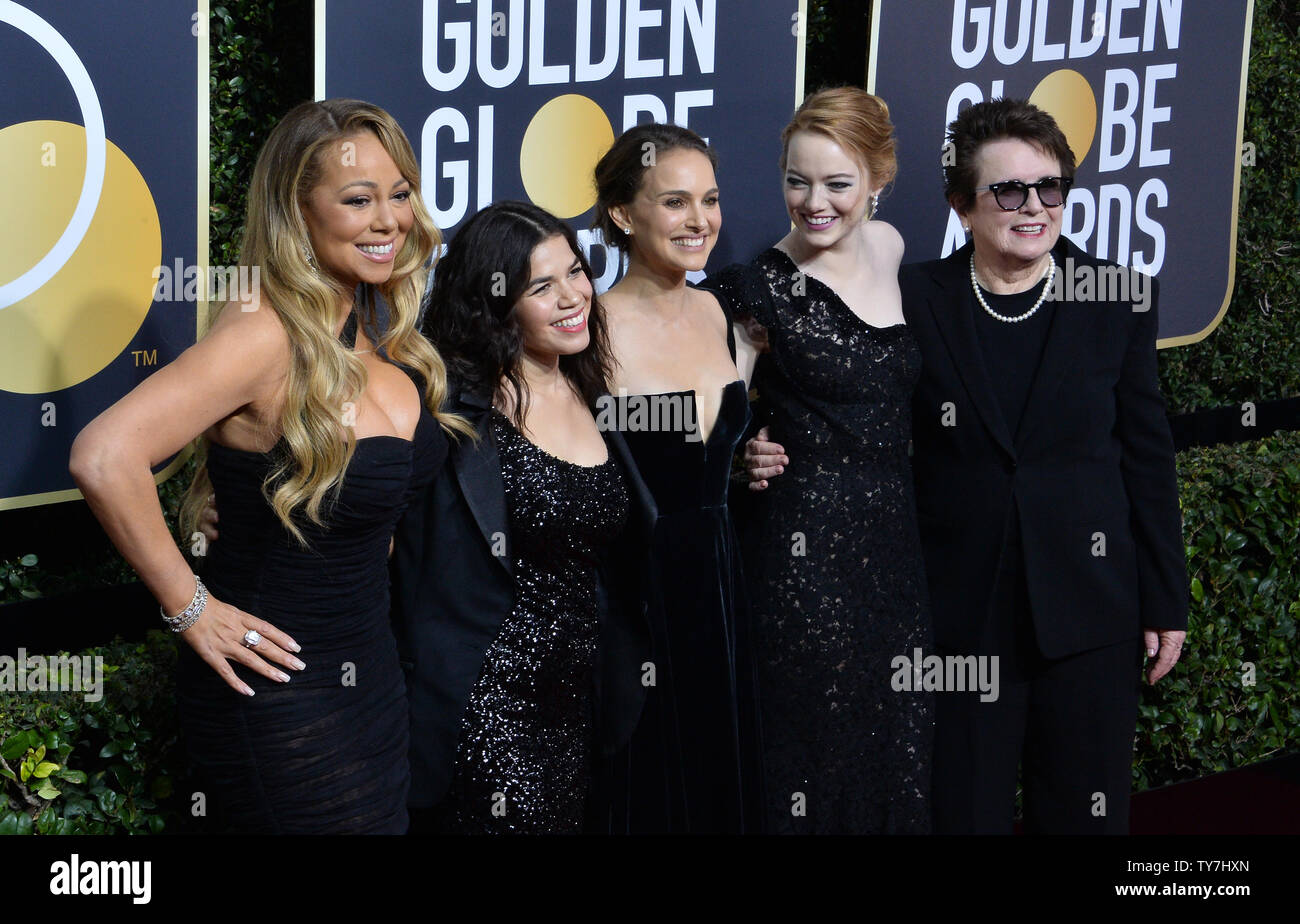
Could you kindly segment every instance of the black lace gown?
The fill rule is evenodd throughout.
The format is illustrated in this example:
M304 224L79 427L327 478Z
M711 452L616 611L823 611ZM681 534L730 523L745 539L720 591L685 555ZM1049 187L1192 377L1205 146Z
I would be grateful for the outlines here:
M207 462L221 519L219 538L210 548L202 577L214 596L271 623L298 641L305 671L284 670L292 679L282 685L235 663L234 670L256 693L250 698L234 691L182 641L177 689L183 734L212 829L244 833L404 833L407 827L408 715L405 687L389 616L388 549L398 518L417 491L430 482L446 458L448 442L430 412L423 407L412 441L389 435L358 439L337 503L323 528L299 521L310 546L304 549L286 532L262 495L261 485L283 443L266 454L210 445Z
M930 827L928 798L934 705L927 694L893 689L894 658L930 648L930 626L909 459L911 393L920 371L921 355L906 325L876 328L858 318L829 287L799 272L788 256L773 247L745 267L731 267L708 282L737 309L746 308L767 329L771 350L760 357L753 383L760 395L760 421L786 450L790 463L756 499L743 539L755 624L769 829L779 833L927 833Z
M622 532L630 502L618 462L612 455L600 465L584 466L552 456L524 437L502 414L493 411L492 426L499 454L510 526L509 547L518 588L515 604L487 651L464 714L449 791L435 811L433 827L442 833L570 834L582 832L592 780L593 734L592 690L598 637L600 602L598 571L604 549Z
M731 460L750 420L746 384L740 379L725 386L719 412L707 439L700 439L694 392L620 397L620 420L633 423L633 408L659 402L659 417L695 421L694 437L681 429L626 427L621 431L659 510L653 537L650 616L656 677L626 756L617 768L622 794L613 812L615 833L754 833L762 830L761 761L750 618L738 545L727 502Z

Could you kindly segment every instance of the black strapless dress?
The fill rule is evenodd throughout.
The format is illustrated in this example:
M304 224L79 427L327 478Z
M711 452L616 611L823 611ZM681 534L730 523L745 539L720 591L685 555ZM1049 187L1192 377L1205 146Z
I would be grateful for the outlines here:
M619 833L754 833L762 830L761 760L755 667L752 663L748 604L739 552L727 501L732 458L750 420L746 385L738 380L725 386L717 419L706 441L679 430L633 426L632 407L658 402L655 418L697 420L694 392L620 397L619 420L630 424L621 431L658 508L652 547L652 595L650 605L655 683L649 687L642 717L625 757L613 767L613 829Z
M592 697L601 605L598 570L605 550L624 529L630 499L614 453L600 465L584 466L552 456L525 438L504 416L494 410L491 423L500 458L517 592L515 603L487 651L464 714L449 792L433 813L432 829L449 834L509 833L560 834L581 832L592 782L593 734Z
M235 663L234 670L257 694L249 698L233 690L188 645L181 642L178 687L182 734L207 806L208 823L214 830L247 833L404 833L407 827L406 797L409 786L407 704L403 676L389 619L388 548L397 520L416 492L429 483L447 458L447 440L431 414L423 409L412 441L388 435L359 439L326 528L299 521L310 546L304 549L285 531L262 495L261 485L283 443L267 454L210 445L207 463L221 517L219 539L210 546L203 578L213 596L275 625L298 641L305 671L286 670L291 682L280 684Z

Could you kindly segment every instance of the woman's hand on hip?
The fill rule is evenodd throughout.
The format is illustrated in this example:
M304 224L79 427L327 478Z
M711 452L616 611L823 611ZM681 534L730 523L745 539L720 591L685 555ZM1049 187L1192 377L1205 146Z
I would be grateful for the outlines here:
M277 682L289 682L289 676L273 665L278 664L295 671L303 670L306 665L290 653L302 650L292 638L269 623L217 599L210 595L197 621L181 634L199 656L206 662L236 691L249 696L255 692L235 674L230 662L236 661Z

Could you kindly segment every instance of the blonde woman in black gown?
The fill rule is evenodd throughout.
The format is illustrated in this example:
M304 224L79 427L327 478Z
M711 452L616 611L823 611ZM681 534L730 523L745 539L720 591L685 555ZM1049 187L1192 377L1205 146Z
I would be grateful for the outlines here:
M260 269L261 289L252 302L226 304L204 338L90 423L74 444L70 466L76 481L111 538L162 605L163 615L181 635L178 689L182 732L214 828L245 833L402 833L407 829L407 711L395 640L388 619L387 559L395 524L416 491L431 479L448 451L443 430L468 432L463 422L439 411L446 383L441 361L414 329L428 260L439 244L438 232L420 201L418 163L401 129L386 112L357 100L330 100L296 106L271 134L255 165L240 262ZM201 433L207 454L191 488L184 519L191 523L212 492L222 515L221 530L198 580L167 531L150 470ZM375 311L374 289L382 293L388 312Z

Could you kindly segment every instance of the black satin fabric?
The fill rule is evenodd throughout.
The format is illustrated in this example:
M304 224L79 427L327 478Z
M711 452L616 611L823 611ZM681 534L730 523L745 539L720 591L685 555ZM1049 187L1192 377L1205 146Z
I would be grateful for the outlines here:
M653 642L654 685L648 687L644 714L626 752L616 764L613 830L619 833L752 833L762 829L761 764L754 667L750 658L749 614L741 561L727 501L731 459L750 419L744 381L726 385L717 420L705 441L676 430L625 430L624 436L659 511L652 543L650 620ZM653 399L695 404L693 391L666 395L621 397L620 421L629 419L628 403Z
M178 695L184 740L206 800L208 829L242 833L403 833L407 826L406 796L409 785L407 698L389 615L388 548L396 523L413 496L427 485L447 457L447 441L431 414L423 408L412 442L392 435L359 439L336 502L323 527L298 519L309 546L302 549L280 524L262 494L262 483L284 443L264 454L211 445L207 461L221 517L219 539L210 546L203 578L213 596L275 625L298 641L306 671L288 671L291 681L282 685L235 663L235 672L256 692L252 698L236 692L186 644L180 644Z

